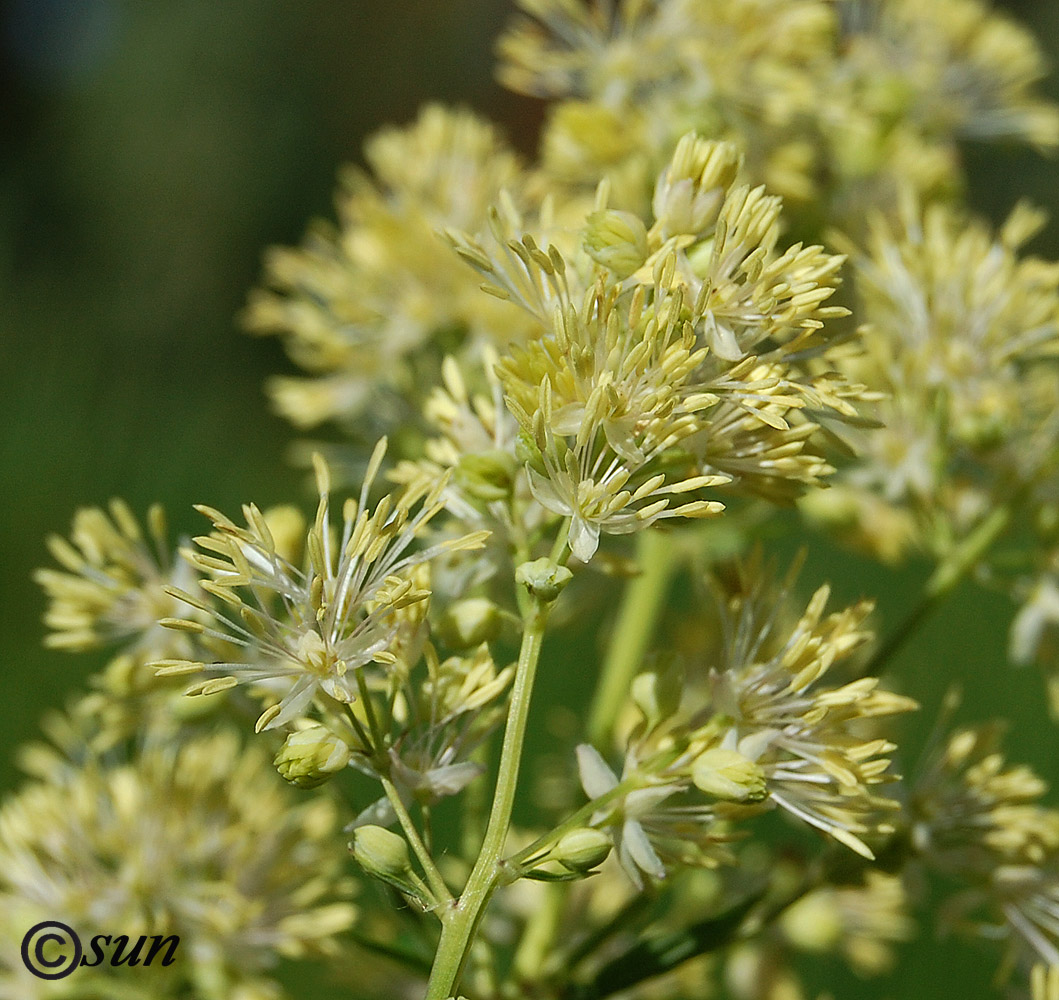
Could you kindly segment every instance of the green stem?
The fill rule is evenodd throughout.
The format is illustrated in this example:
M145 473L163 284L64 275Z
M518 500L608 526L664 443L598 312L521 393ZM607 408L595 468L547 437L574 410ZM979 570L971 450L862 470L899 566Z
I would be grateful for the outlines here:
M497 885L502 870L501 857L511 820L533 685L548 614L548 606L534 596L525 624L502 747L496 790L482 846L466 885L458 900L443 906L443 929L428 986L426 1000L446 1000L454 994L465 960L484 909Z
M365 729L354 713L352 706L350 704L348 714L352 728L363 748L363 754L371 758L378 752L373 738Z
M452 896L444 880L436 866L400 796L399 792L388 778L382 777L381 781L386 795L411 846L423 869L430 889L437 903L445 903L452 901ZM443 914L444 910L437 910L439 916Z
M992 546L1010 525L1013 513L1013 506L1009 504L996 509L984 520L938 564L928 580L918 601L899 626L878 649L869 661L864 672L864 676L879 676L885 671L893 657L900 651L922 623L974 569Z
M629 582L623 596L590 711L587 732L588 742L600 748L607 746L616 717L629 691L633 679L641 666L676 565L670 540L662 532L647 530L637 535L639 574Z
M486 821L487 797L487 785L483 782L472 782L466 788L462 802L460 832L461 856L469 858L474 857L482 841ZM484 742L472 755L471 760L481 765L483 772L487 771L487 747Z
M565 518L555 540L550 556L551 561L557 564L565 565L569 554L567 548L571 526L571 520Z
M384 752L385 744L384 737L376 716L371 696L363 670L356 670L355 674L358 687L372 739L373 750L377 754ZM349 711L352 715L352 706Z

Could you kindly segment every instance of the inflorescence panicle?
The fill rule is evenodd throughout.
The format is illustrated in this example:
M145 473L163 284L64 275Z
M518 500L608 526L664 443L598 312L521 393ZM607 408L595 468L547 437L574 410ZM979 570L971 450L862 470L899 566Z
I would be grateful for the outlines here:
M973 579L1013 598L1009 658L1040 663L1059 714L1059 265L1030 251L1046 214L1021 203L996 227L965 207L961 142L1002 139L1059 147L1059 109L1036 93L1045 65L1034 38L983 0L518 0L519 13L498 41L501 81L547 102L537 157L525 158L475 112L434 105L367 141L364 167L341 172L333 222L313 222L300 247L272 249L242 317L250 332L280 337L298 372L268 381L273 406L299 429L329 440L298 445L315 476L316 511L245 504L238 519L201 505L208 531L174 545L156 505L142 526L123 501L76 512L69 537L47 542L58 566L39 570L49 647L111 655L86 696L44 722L49 741L22 751L28 782L0 807L0 997L52 997L9 946L32 923L61 916L82 931L179 934L184 951L150 996L277 1000L276 957L338 956L355 993L442 999L700 997L721 988L737 1000L803 998L800 955L831 956L865 978L887 972L923 922L928 878L941 926L1002 944L1013 996L1059 1000L1059 818L1042 777L1000 751L1001 721L955 725L956 698L945 698L918 764L912 700L897 650L960 585ZM897 628L884 597L875 641L870 599L832 601L829 584L804 590L762 553L824 543L817 528L887 564L925 554L931 573ZM78 968L85 995L146 996L132 974ZM348 863L382 890L352 903ZM848 595L854 563L832 561L825 576ZM959 665L943 648L919 649L926 666Z

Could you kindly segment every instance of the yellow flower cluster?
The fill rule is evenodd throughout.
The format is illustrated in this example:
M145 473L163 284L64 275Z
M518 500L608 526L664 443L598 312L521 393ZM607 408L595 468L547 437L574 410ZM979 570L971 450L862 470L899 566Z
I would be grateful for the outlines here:
M854 287L863 324L863 354L845 361L845 371L886 395L870 412L882 426L856 438L860 457L840 478L840 487L831 496L814 498L812 511L857 524L856 532L876 552L893 559L914 543L940 557L997 505L1027 491L1044 490L1059 448L1056 408L1059 401L1059 264L1018 252L1044 224L1041 214L1019 205L998 232L946 204L920 206L908 198L899 225L876 219L865 251L853 247Z
M74 969L79 996L175 997L193 995L209 1000L278 1000L284 993L269 973L279 957L334 953L339 935L354 921L334 804L321 798L296 802L259 747L244 748L231 731L175 740L170 730L141 732L139 746L130 756L96 755L91 729L82 734L70 720L61 727L73 735L61 748L39 748L32 756L34 777L0 807L0 902L6 946L0 953L0 996L24 999L56 995L44 981L31 976L21 958L5 949L40 920L64 919L88 942L94 934L180 938L170 967L155 961L149 969L110 966Z
M1028 766L1008 767L999 748L1000 725L958 729L931 758L916 786L911 811L913 819L912 838L925 863L961 880L968 887L948 904L949 919L991 936L1003 936L1026 971L1037 962L1059 966L1059 928L1054 917L1059 901L1059 810L1039 804L1047 786Z
M566 0L520 0L524 13L500 41L500 80L519 92L562 99L553 106L542 142L544 167L558 183L595 185L601 175L611 179L620 207L637 209L649 195L651 179L684 129L739 143L752 175L787 197L850 221L862 215L866 204L892 205L898 180L923 192L943 193L959 187L958 138L1017 138L1051 149L1059 142L1059 112L1033 92L1044 71L1044 60L1032 36L979 0L837 0L623 0L613 3Z
M337 198L339 225L316 223L299 249L274 249L266 259L266 287L253 294L243 320L252 333L280 335L293 359L308 377L276 377L268 386L277 410L301 428L334 419L347 426L380 406L395 410L394 422L409 416L399 400L426 390L436 375L438 338L446 334L453 344L489 342L503 329L502 341L516 332L496 321L496 310L478 292L476 283L438 234L449 226L476 232L485 225L487 209L502 190L519 190L523 184L519 162L490 125L470 113L431 105L409 128L385 130L372 139L364 152L374 176L351 170L345 172Z
M898 803L876 793L878 784L895 780L889 771L892 742L864 733L865 722L917 708L915 701L883 690L873 677L830 688L820 683L828 670L862 646L871 636L860 627L871 606L863 604L824 617L829 588L820 588L795 623L786 623L787 595L767 589L760 565L749 564L736 590L720 597L725 639L720 661L698 675L669 672L640 674L632 686L630 710L635 720L625 739L627 753L620 782L593 747L578 748L581 782L589 798L613 797L615 802L595 815L594 823L612 827L622 865L637 883L643 874L664 878L668 863L713 864L726 856L717 845L729 838L728 823L776 806L869 859L875 857L864 838L877 840L895 831L887 816L898 810ZM694 787L711 799L667 802Z
M91 695L48 728L61 749L33 747L24 756L35 780L0 808L0 997L42 996L6 942L11 928L63 914L85 929L180 933L187 955L151 995L274 1000L273 956L332 951L354 916L333 842L338 811L313 793L323 783L349 794L353 861L421 910L402 927L384 911L370 916L358 943L420 975L419 916L442 924L426 996L635 996L650 977L663 997L703 992L675 967L711 950L734 998L800 998L794 952L840 955L865 976L887 969L896 943L912 935L905 874L921 865L964 884L944 915L1008 941L1038 1000L1059 997L1059 811L1041 806L1042 780L1003 761L992 727L955 731L905 792L890 796L893 717L918 707L879 678L905 633L894 633L863 666L870 601L828 613L828 586L801 600L755 556L737 558L779 503L846 532L886 561L922 548L936 561L913 624L975 569L1020 599L1010 650L1019 661L1059 651L1059 265L1024 252L1044 217L1021 205L997 231L958 208L960 140L1004 137L1059 147L1059 110L1034 95L1043 62L1032 38L981 0L517 0L521 13L500 40L501 79L516 91L551 99L536 160L526 164L476 115L435 106L368 142L366 170L342 174L335 224L314 223L300 248L272 250L243 318L251 332L279 336L302 375L271 380L273 404L300 429L337 424L339 468L365 470L338 512L328 464L316 455L317 515L245 505L240 522L201 506L212 527L172 556L159 509L145 532L123 503L76 513L70 539L49 540L60 567L40 570L51 647L118 651ZM553 825L511 838L540 654L564 619L612 635L585 729L554 712L565 763L545 791ZM767 810L779 810L819 836L738 844ZM990 548L1013 522L1033 540L1009 582ZM486 740L505 725L491 805L470 787L494 759ZM493 927L484 908L511 882L523 900ZM464 792L457 833L434 824L434 804ZM569 894L530 897L522 880L577 884ZM254 719L260 749L246 750L226 724ZM605 573L629 581L612 621ZM185 703L161 677L196 676ZM685 597L706 576L717 609ZM690 872L672 893L655 886L680 870L738 868ZM766 530L805 527L780 516Z
M915 710L916 702L880 688L877 678L864 678L831 688L819 683L837 662L851 655L872 637L861 627L872 606L863 602L840 612L824 615L830 588L819 588L796 623L783 627L787 589L772 593L751 564L736 590L721 601L725 640L723 663L710 673L711 710L732 721L724 739L764 768L772 801L789 813L822 830L859 853L873 856L864 839L893 831L884 815L897 805L872 791L874 785L893 780L886 755L896 747L888 740L865 734L861 721Z
M143 529L125 503L115 499L107 512L97 508L82 508L74 517L70 542L55 534L48 539L49 550L64 570L40 569L34 576L51 601L44 623L52 630L45 643L54 648L78 651L132 640L132 646L151 655L161 655L175 643L172 636L157 628L157 620L177 611L178 602L163 591L165 586L189 575L179 562L174 567L162 508L156 505L149 511L150 541L145 539Z
M825 302L834 294L841 258L801 244L778 251L780 199L737 182L741 159L733 146L685 135L656 184L652 225L630 213L608 209L605 183L571 248L544 242L509 204L493 212L490 243L452 233L455 249L490 281L485 290L517 307L538 323L538 335L500 359L497 369L508 406L524 432L530 489L543 508L571 519L571 550L583 562L594 554L601 533L628 533L664 517L716 515L721 505L698 494L735 478L747 490L789 496L831 470L805 446L815 427L811 414L825 412L841 420L856 415L851 401L863 392L825 368L814 373L799 359L824 353L823 323L846 312ZM686 494L691 499L671 507L671 496Z
M412 544L441 509L442 479L429 491L423 483L383 498L372 511L367 498L385 453L385 439L373 451L359 499L344 505L340 538L332 536L329 471L321 459L316 464L320 498L316 518L305 538L306 566L300 569L280 552L266 517L252 504L243 509L248 526L240 527L216 510L201 508L214 524L214 533L196 540L201 551L187 554L190 562L207 578L200 586L216 603L179 590L171 592L206 618L163 618L165 627L203 638L205 650L218 644L223 652L245 650L243 658L226 657L209 663L179 658L156 662L161 676L211 672L221 675L198 684L193 693L210 694L247 682L276 695L257 721L257 730L284 726L308 714L311 704L321 695L341 704L353 703L359 690L358 671L369 663L395 664L401 611L429 598L429 590L419 585L411 570L444 552L480 547L485 537L481 532L443 541L434 546L412 552Z

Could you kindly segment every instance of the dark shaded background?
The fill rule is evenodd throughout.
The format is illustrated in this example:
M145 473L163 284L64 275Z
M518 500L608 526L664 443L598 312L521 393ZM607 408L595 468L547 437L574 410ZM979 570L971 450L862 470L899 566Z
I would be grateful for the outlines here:
M301 495L302 483L282 460L293 434L269 412L260 387L265 375L289 368L276 343L242 337L234 322L268 244L297 242L309 217L328 213L335 169L358 158L364 135L384 123L409 121L428 98L464 103L501 121L518 147L531 152L540 108L503 92L492 80L492 41L513 5L505 0L351 0L151 0L13 0L0 4L0 511L0 667L6 677L0 747L0 788L15 781L14 749L36 733L41 711L65 701L101 659L45 652L40 647L43 600L28 574L47 560L43 536L67 529L74 508L122 495L140 514L152 500L164 500L177 532L200 528L189 505L203 501L229 511L250 498L263 505ZM1012 754L1057 777L1055 729L1047 724L1037 675L1002 668L1008 610L995 598L967 589L935 620L901 658L905 688L932 710L950 678L968 677L967 719L1000 713L1013 717ZM1056 164L1026 150L968 149L974 207L1000 219L1020 195L1059 208ZM921 565L896 574L861 563L820 544L802 579L834 579L838 598L878 595L883 623L896 621L927 572ZM957 991L986 997L993 962L957 945L913 948L904 975L884 986L891 995L950 996L957 986L944 970L959 962L972 976ZM1033 27L1054 60L1059 57L1059 5L1052 0L1006 3ZM571 698L547 666L535 731L542 734L548 704ZM1034 249L1059 256L1059 226L1053 224ZM862 995L857 987L837 985L838 997ZM548 651L554 668L564 643ZM1045 88L1059 98L1054 76Z

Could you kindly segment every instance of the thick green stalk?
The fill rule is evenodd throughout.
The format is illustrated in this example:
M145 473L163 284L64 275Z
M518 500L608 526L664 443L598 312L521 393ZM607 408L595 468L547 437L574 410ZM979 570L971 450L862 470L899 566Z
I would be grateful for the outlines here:
M455 994L461 972L482 914L498 883L501 872L502 853L510 825L534 680L549 607L537 597L533 597L529 614L526 620L504 736L495 794L481 850L460 898L442 907L443 929L428 986L426 1000L445 1000Z
M606 746L619 710L642 663L666 594L676 563L670 539L660 532L648 530L637 535L638 560L641 571L627 586L618 610L616 622L590 710L587 732L588 743L601 748Z

